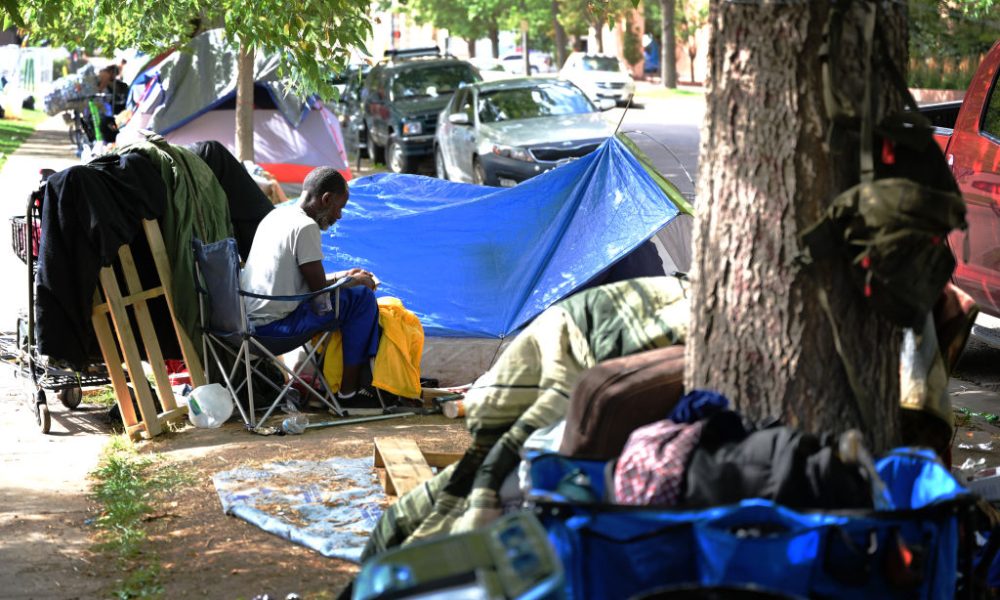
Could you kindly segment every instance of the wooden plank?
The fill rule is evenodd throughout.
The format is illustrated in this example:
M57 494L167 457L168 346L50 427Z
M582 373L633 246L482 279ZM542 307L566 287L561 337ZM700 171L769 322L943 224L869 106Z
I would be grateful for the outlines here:
M131 376L145 430L149 437L154 437L162 431L156 412L151 390L145 378L137 343L130 324L126 308L123 303L120 289L113 270L108 266L100 270L100 280L110 308L110 312L125 359L126 366Z
M122 360L109 324L107 314L95 311L92 315L92 321L106 368L109 374L122 417L123 423L127 430L131 427L139 426L126 378L122 365ZM95 306L101 301L100 292L95 290Z
M458 461L464 456L464 453L449 453L429 452L423 451L422 454L428 465L435 468L445 468Z
M146 300L139 300L134 303L133 308L148 361L151 366L161 406L164 411L170 411L177 407L162 352ZM130 296L142 292L142 285L131 251L128 246L123 245L118 252L121 266Z
M182 405L171 410L166 411L160 414L158 417L160 421L161 425L183 418L187 415L188 410L187 406Z
M164 289L168 307L178 339L184 361L192 379L192 388L207 384L204 368L199 354L186 332L177 319L173 300L172 285L173 278L169 260L158 223L154 220L144 220L143 225L161 284Z
M123 304L129 306L139 302L147 301L164 295L164 291L162 286L158 286L147 290L142 291L136 294L132 294L123 297ZM94 306L94 312L99 312L106 315L109 311L109 307L105 302Z
M381 464L385 466L386 476L385 490L387 494L401 497L414 488L433 477L433 473L423 456L414 439L398 437L382 437L374 439L375 465Z

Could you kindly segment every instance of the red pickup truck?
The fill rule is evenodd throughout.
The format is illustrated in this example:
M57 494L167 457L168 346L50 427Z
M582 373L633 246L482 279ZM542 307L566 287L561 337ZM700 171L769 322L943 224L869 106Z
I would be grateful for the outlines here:
M963 101L922 107L921 112L930 118L936 128L935 136L959 185L967 206L968 231L954 232L949 239L958 263L954 276L955 283L974 298L983 312L1000 318L1000 87L998 83L1000 68L1000 42L996 42L976 72ZM969 237L969 250L967 261L963 260L965 236Z

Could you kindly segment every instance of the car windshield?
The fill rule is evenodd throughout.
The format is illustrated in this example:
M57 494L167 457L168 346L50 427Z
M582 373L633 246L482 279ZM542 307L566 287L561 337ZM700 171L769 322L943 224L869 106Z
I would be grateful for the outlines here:
M489 123L519 119L589 113L594 111L594 107L578 89L562 85L547 85L543 86L489 91L480 93L478 110L481 123Z
M590 71L609 71L616 72L620 71L620 66L618 60L612 57L585 56L582 61L583 70Z
M461 83L471 83L479 80L474 71L467 66L461 65L413 68L400 72L396 77L392 86L393 95L394 99L401 99L423 97L431 97L450 94L454 92Z

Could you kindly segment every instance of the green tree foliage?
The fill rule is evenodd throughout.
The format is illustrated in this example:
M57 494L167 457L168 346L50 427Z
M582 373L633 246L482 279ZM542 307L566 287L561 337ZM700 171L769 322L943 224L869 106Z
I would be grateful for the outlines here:
M1000 38L1000 0L909 0L910 62L908 66L908 78L910 86L918 88L963 90L967 88L983 54Z
M409 0L403 9L415 19L418 24L428 24L438 28L447 29L450 36L473 40L487 37L491 28L497 28L499 19L508 12L507 7L499 0Z
M370 4L367 0L299 0L293 3L278 0L0 0L8 17L28 31L29 36L70 47L135 48L154 54L180 45L199 31L214 27L224 27L227 38L260 51L286 55L283 74L293 84L310 91L330 94L329 74L346 68L352 48L363 48L371 29L368 15Z
M935 58L956 58L985 53L1000 37L1000 0L909 0L910 56L918 59Z
M559 19L568 33L572 35L585 35L590 25L599 28L607 24L611 26L635 6L632 0L561 0L560 5L560 15Z
M638 65L642 61L644 57L641 38L637 32L638 28L631 18L627 18L625 26L623 55L626 62L632 66Z

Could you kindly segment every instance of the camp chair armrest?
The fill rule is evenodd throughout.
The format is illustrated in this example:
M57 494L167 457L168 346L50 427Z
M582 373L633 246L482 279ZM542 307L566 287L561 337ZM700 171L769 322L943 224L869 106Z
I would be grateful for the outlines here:
M267 300L288 301L300 302L311 299L322 294L331 292L339 289L354 281L353 277L346 276L338 280L334 283L322 289L304 294L294 295L265 295L239 290L240 296Z

